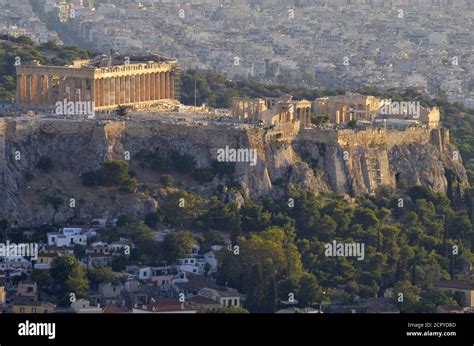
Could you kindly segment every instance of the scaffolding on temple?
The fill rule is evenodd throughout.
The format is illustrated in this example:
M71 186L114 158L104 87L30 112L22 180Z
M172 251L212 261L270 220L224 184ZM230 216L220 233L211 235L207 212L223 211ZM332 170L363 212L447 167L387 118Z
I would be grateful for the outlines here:
M175 71L174 76L174 99L180 102L181 104L181 91L180 93L181 87L181 69L179 63Z

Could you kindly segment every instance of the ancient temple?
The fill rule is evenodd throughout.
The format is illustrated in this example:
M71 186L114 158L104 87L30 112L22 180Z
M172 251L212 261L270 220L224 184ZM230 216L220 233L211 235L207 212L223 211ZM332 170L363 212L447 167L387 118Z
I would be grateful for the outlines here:
M37 61L31 61L16 67L17 84L16 95L16 105L34 108L47 108L53 106L58 102L93 102L97 111L115 108L119 105L135 105L155 103L164 100L171 100L177 98L177 87L179 75L179 67L176 60L165 59L156 55L138 57L118 56L101 56L93 60L79 60L68 66L43 66Z

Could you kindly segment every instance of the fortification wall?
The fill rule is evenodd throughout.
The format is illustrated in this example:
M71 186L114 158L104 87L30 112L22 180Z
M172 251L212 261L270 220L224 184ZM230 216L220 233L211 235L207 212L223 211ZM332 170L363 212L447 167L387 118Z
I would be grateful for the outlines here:
M340 130L324 129L303 129L297 139L304 141L314 141L327 144L337 144L343 147L376 146L383 146L389 149L396 145L406 145L414 143L419 144L426 144L433 141L436 138L438 142L444 145L449 144L449 135L444 134L447 130L415 128L410 128L405 131L381 129L372 129L357 131L346 129ZM433 136L433 132L440 134Z
M430 142L431 138L431 129L412 128L404 131L380 129L373 129L361 131L345 130L338 130L338 144L345 147L370 146L384 146L389 149L396 145L405 145L414 143L421 144L426 144Z
M305 141L311 141L324 143L329 144L336 144L338 141L338 130L327 129L323 130L324 129L302 129L300 133L297 138L298 140Z

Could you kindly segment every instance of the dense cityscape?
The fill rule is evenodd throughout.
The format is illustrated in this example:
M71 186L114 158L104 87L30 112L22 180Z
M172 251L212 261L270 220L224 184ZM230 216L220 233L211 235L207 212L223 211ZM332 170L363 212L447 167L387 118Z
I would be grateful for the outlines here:
M61 2L53 0L33 2L33 9L28 0L20 0L10 4L6 0L2 32L6 34L29 34L37 44L54 39L61 42L53 24L46 25L44 20L59 15L67 30L69 43L79 41L86 48L102 52L127 52L134 51L159 52L166 56L178 59L184 70L192 68L207 69L226 74L231 78L253 78L266 81L297 82L307 86L318 86L328 89L356 88L369 85L384 89L414 87L431 95L445 94L452 103L458 101L472 107L474 85L472 72L473 60L470 47L474 40L473 19L474 5L468 0L435 0L349 1L344 0L290 1L230 1L204 0L185 2L151 0L138 2L128 1L75 1Z

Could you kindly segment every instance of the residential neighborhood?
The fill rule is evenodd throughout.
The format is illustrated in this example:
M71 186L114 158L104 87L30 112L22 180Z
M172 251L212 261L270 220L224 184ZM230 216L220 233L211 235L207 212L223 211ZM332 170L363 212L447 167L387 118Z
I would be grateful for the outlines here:
M101 241L100 228L95 227L75 226L62 228L56 232L47 232L47 241L38 243L39 252L36 259L14 256L2 258L0 262L0 307L3 312L24 313L52 313L56 312L87 313L180 313L217 312L225 308L239 307L245 297L235 289L217 285L215 278L217 267L216 253L228 250L222 245L214 245L210 251L202 253L198 244L193 245L191 253L165 266L150 266L128 263L122 271L113 271L114 281L99 282L97 287L89 292L87 299L72 297L66 306L60 306L50 301L56 299L50 295L51 287L39 286L32 278L49 272L55 260L65 256L75 256L84 268L109 268L115 257L128 257L136 247L130 239L122 238L113 242ZM80 253L80 258L76 257Z
M5 257L0 260L0 310L6 313L212 313L241 308L247 297L234 288L216 284L219 253L228 252L230 248L224 244L212 245L209 251L202 251L197 243L192 245L192 251L174 262L159 266L136 264L129 260L131 253L136 250L135 244L129 239L121 237L118 241L108 242L100 238L106 229L105 224L95 221L93 226L72 226L64 227L55 232L47 232L45 242L38 242L39 251L36 259L18 256ZM51 281L45 280L45 274L49 275L54 263L65 256L74 257L85 270L102 271L112 275L103 280L98 278L84 297L78 297L73 291L67 294L69 298L66 302L59 300ZM314 308L309 306L305 308L298 307L298 301L281 301L279 313L401 313L393 302L394 290L386 290L383 297L355 299L356 303L347 305L334 298L331 303ZM474 284L467 280L441 280L435 283L435 287L459 297L462 302L461 306L439 306L437 313L474 313ZM121 270L113 270L116 263L124 264ZM470 275L472 267L466 267L465 275ZM164 240L156 231L158 239Z

